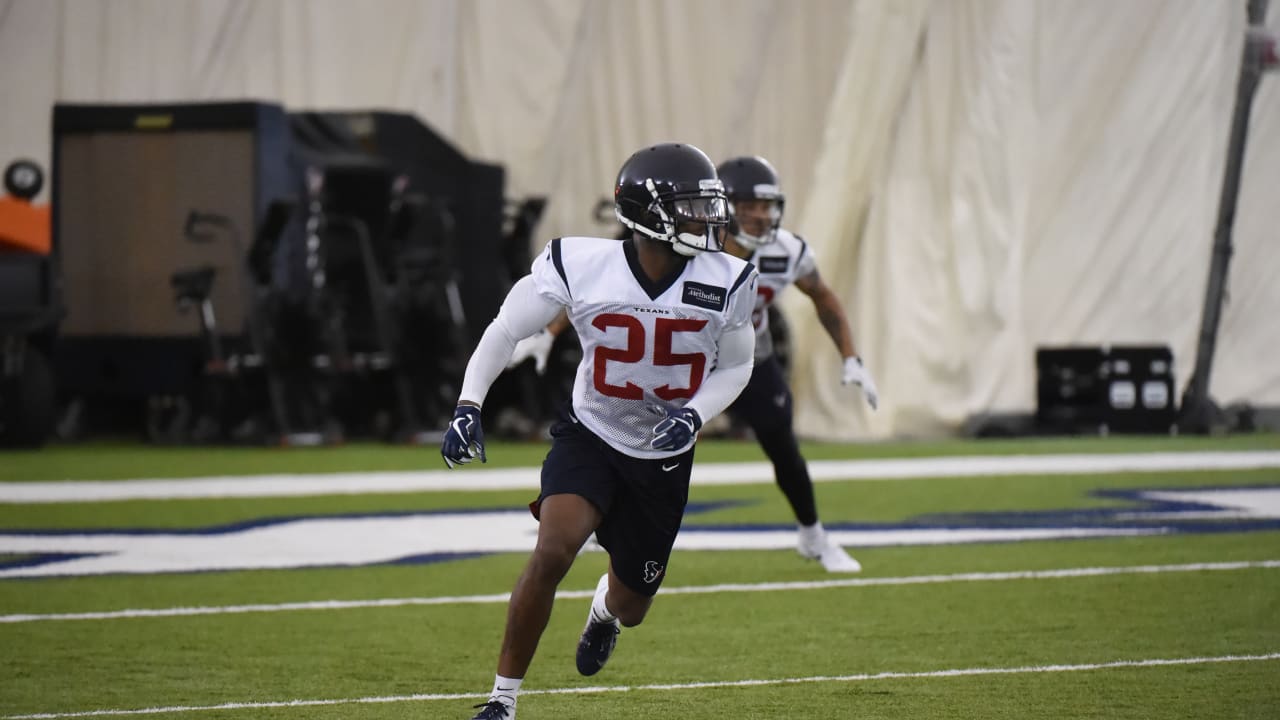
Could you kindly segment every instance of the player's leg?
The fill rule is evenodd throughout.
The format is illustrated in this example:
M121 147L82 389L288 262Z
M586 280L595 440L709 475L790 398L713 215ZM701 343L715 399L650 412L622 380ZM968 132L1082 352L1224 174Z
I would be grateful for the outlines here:
M730 408L731 412L748 424L774 468L775 482L786 498L797 520L802 526L813 525L818 519L812 483L792 429L792 397L777 359L772 356L756 361L749 383Z
M563 422L552 427L553 443L542 468L542 493L531 509L540 522L536 544L514 588L508 606L506 627L493 690L489 701L475 718L481 720L513 720L518 692L549 619L557 587L571 566L584 542L599 525L603 516L602 507L609 507L613 485L607 461L598 454L596 442L576 424Z
M623 627L633 627L642 623L652 604L653 595L637 593L621 581L617 575L611 561L608 573L601 578L607 578L607 581L601 580L606 592L600 593L602 609L617 618Z
M602 669L614 650L621 627L634 627L642 622L652 604L653 597L636 592L625 585L618 577L611 562L608 571L599 578L586 624L580 637L576 655L577 667L581 675L590 676Z
M798 527L797 552L804 557L819 560L828 572L859 572L862 566L841 547L831 540L818 517L812 482L807 470L807 465L801 456L794 433L789 425L784 429L756 433L761 445L774 464L777 484L787 498L797 519Z
M679 455L659 460L642 460L621 456L615 457L615 466L626 479L620 486L613 506L626 511L607 513L596 533L600 543L610 554L610 570L600 578L576 653L577 668L582 675L593 675L603 667L613 652L621 626L634 627L643 621L666 574L666 568L687 500L693 453L692 449Z
M818 517L812 482L807 470L807 465L800 454L794 433L788 424L785 428L757 431L758 440L774 465L777 484L787 498L797 519L798 527L797 551L803 557L819 560L825 569L831 572L859 572L862 565L841 547L831 540Z
M798 524L798 552L805 557L819 560L829 572L858 572L862 567L848 553L830 540L819 519L813 484L793 430L792 419L792 396L776 358L771 357L756 364L748 389L744 391L735 407L752 429L759 443L774 467L775 481L790 505Z
M514 588L508 606L506 625L494 686L488 702L480 706L481 710L472 720L514 720L518 692L550 617L557 587L572 565L579 549L600 522L601 513L592 503L580 496L572 494L556 494L541 499L539 503L539 530L536 546Z
M499 675L522 678L529 667L540 637L550 617L556 589L572 565L579 549L600 522L601 512L583 497L571 494L558 494L543 498L541 502L539 530L536 546L514 588L508 608L507 625L498 666Z

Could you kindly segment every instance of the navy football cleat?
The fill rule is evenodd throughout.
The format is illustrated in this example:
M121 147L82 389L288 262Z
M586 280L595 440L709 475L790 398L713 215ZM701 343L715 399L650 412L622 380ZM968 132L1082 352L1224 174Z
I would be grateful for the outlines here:
M515 716L515 711L514 707L510 707L499 701L495 700L491 700L487 702L473 707L479 708L480 712L475 715L471 720L514 720Z
M593 675L603 668L614 650L617 637L620 631L616 620L612 622L600 622L589 618L578 643L576 654L576 663L579 674L586 676Z

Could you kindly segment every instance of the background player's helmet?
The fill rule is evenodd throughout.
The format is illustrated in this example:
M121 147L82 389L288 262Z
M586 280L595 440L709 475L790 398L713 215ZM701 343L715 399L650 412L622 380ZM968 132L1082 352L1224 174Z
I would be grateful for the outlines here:
M728 224L729 217L726 197L714 165L704 152L690 144L668 143L653 146L637 151L622 166L615 185L615 213L622 224L634 231L658 240L671 243L676 252L689 257L703 251L719 251L723 249L722 229ZM680 223L695 222L702 224L702 235L679 231Z
M754 250L775 240L782 216L786 198L781 191L777 173L768 161L758 156L744 156L730 159L719 165L718 174L724 184L730 205L729 209L731 218L729 232L733 234L738 243L749 249ZM741 200L764 200L773 201L770 211L771 225L763 235L758 236L746 234L734 219L734 203Z

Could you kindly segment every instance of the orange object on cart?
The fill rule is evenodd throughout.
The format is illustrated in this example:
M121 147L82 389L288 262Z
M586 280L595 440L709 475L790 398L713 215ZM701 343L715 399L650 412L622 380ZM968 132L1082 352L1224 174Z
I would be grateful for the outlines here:
M51 221L49 205L34 205L28 200L8 195L0 197L0 250L18 250L47 255L51 252Z

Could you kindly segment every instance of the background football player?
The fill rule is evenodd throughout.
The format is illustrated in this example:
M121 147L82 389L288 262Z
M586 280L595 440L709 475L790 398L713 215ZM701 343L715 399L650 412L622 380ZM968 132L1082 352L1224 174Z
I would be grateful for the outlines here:
M731 221L724 251L754 263L759 273L758 298L752 318L756 333L754 369L747 387L728 410L732 415L750 426L774 468L776 483L788 500L799 524L798 553L807 558L818 559L829 572L858 572L862 566L828 537L818 517L812 482L792 428L792 395L774 351L768 325L768 308L791 283L810 298L823 327L835 343L843 359L842 383L859 385L873 410L877 404L877 391L873 379L856 352L852 333L840 300L821 279L813 255L805 241L780 226L785 203L775 169L763 158L747 156L727 160L717 168L730 202Z

